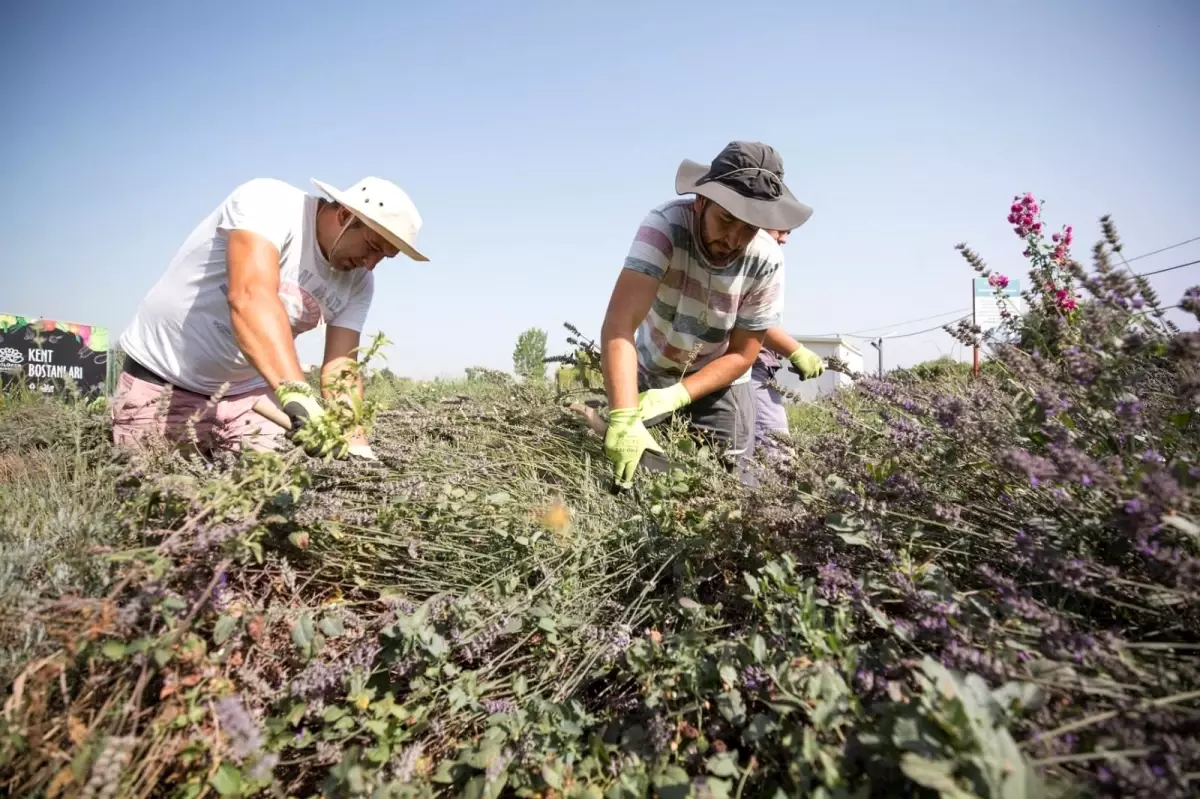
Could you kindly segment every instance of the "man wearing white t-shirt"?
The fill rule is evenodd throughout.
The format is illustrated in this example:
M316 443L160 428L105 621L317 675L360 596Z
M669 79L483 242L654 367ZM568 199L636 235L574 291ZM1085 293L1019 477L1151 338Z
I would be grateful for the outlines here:
M324 321L326 328L321 384L324 401L337 400L331 383L354 357L373 296L373 269L383 259L403 253L417 261L429 260L414 247L422 219L406 193L388 181L368 177L344 192L314 180L322 196L310 194L281 181L261 177L239 186L194 229L142 303L119 341L126 360L113 406L114 441L121 446L139 443L149 433L177 441L188 434L188 420L199 414L196 430L209 445L274 450L285 430L254 411L256 401L276 400L290 419L293 433L325 411L304 377L293 339ZM354 433L349 454L374 458L361 430Z

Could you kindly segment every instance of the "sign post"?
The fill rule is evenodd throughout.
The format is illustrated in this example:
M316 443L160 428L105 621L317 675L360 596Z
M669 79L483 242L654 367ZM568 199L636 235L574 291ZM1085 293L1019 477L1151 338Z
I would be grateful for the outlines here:
M107 329L88 325L0 313L0 386L24 385L31 391L49 394L66 394L72 384L79 395L90 398L105 395L108 381L109 342Z
M1020 280L1009 280L1003 288L991 285L988 278L973 278L972 307L973 321L985 337L1002 324L1006 316L1021 314ZM980 369L980 356L979 347L975 345L973 357L973 373L978 376Z

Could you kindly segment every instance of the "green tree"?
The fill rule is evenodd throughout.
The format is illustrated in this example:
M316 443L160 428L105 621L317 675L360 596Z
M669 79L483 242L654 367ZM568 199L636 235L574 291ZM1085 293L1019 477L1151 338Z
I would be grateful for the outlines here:
M530 328L521 333L513 352L514 372L523 379L541 381L545 379L545 365L547 338L547 332L538 328Z

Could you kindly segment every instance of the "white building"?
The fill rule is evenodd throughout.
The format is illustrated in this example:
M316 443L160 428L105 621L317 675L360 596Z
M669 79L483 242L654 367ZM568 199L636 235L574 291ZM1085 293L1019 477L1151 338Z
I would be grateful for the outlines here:
M846 375L828 369L818 378L803 380L793 372L791 364L781 358L783 366L775 375L775 380L783 387L799 395L805 400L811 400L820 395L830 394L838 388L850 385L852 380ZM805 336L792 334L794 338L800 343L823 359L835 356L845 362L851 370L860 373L864 372L864 357L862 351L847 338L840 336Z

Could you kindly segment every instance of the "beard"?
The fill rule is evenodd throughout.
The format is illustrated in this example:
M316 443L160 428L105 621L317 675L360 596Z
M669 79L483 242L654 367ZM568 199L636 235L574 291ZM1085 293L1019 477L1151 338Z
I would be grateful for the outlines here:
M705 217L710 209L706 204L700 216L696 218L696 223L693 238L699 251L705 260L713 267L720 268L727 266L745 253L746 247L731 250L725 249L723 245L718 245L715 249L710 243L705 241Z
M741 256L744 252L745 248L732 250L718 249L714 251L706 243L702 234L698 232L695 238L698 248L706 261L713 267L725 267Z

